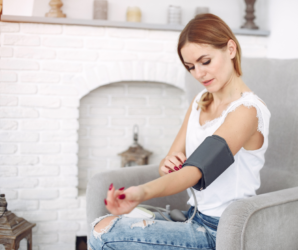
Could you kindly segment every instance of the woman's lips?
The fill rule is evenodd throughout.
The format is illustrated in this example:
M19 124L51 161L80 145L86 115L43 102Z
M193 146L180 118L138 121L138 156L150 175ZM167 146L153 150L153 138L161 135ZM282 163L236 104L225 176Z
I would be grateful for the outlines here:
M210 85L213 81L215 79L210 79L212 80L205 81L203 82L204 86L206 86Z

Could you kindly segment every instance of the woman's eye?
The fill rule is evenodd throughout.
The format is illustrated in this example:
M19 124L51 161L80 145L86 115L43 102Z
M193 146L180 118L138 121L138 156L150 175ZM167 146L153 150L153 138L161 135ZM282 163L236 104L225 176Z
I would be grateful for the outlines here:
M189 72L190 70L194 70L195 69L194 65L193 67L188 67Z
M211 59L207 61L201 64L205 65L208 65L211 61Z

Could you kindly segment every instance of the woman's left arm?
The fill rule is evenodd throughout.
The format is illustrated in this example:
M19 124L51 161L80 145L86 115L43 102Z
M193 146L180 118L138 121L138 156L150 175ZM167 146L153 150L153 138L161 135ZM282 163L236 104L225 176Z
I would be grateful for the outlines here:
M108 192L106 203L107 204L107 208L112 214L117 215L128 213L141 202L154 198L172 195L183 191L190 187L194 186L201 179L202 175L201 171L196 167L190 165L179 170L161 177L152 181L136 187L131 187L126 190L115 190L113 186ZM225 139L233 155L235 155L252 136L257 131L258 125L257 112L255 108L248 108L244 106L239 106L236 110L228 114L224 122L214 134L219 136Z
M254 108L252 108L241 105L235 109L235 111L229 113L226 118L223 124L216 130L214 134L224 138L230 149L233 155L235 155L248 141L257 131L258 125L257 110Z

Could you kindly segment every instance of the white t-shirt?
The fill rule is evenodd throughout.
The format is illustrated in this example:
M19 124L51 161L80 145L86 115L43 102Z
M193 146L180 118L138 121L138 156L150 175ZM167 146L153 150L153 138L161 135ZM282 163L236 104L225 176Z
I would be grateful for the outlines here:
M204 141L206 137L211 136L223 123L227 115L241 105L248 107L253 107L257 109L258 129L264 136L264 142L261 148L256 150L247 150L242 147L234 157L235 162L204 190L200 191L194 190L196 194L198 209L201 213L211 216L216 216L220 217L227 206L234 201L240 199L256 195L256 191L260 186L260 171L266 161L264 156L268 146L269 123L271 114L265 104L258 96L251 92L247 92L243 93L242 97L231 103L227 109L222 112L221 116L213 120L209 121L202 126L200 125L199 120L201 109L197 110L197 103L206 89L196 96L188 122L186 138L186 157L188 158L200 144ZM190 198L187 203L194 207L194 200L189 189L188 191Z

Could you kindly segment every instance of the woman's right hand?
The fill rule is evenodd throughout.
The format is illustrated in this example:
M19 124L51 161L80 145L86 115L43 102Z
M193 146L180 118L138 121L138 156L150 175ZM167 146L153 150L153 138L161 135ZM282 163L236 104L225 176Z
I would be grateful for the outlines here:
M145 195L144 192L142 185L129 187L128 189L124 190L124 187L117 190L114 188L113 184L111 184L107 193L107 198L104 200L106 207L111 214L115 215L119 215L128 213L132 211L138 204L142 202Z
M186 156L181 152L175 152L170 155L168 155L165 157L163 162L160 168L161 172L162 172L165 174L171 173L172 172L177 171L181 169L183 164L186 160Z

